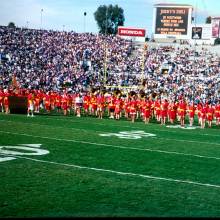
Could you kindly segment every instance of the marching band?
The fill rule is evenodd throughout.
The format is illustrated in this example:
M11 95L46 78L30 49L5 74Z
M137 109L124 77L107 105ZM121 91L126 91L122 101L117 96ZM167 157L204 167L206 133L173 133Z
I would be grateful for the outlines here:
M133 123L139 119L143 120L146 125L154 119L162 125L166 125L168 122L172 124L177 123L184 127L187 118L190 126L193 126L195 117L197 116L199 125L203 129L207 123L208 127L212 127L213 121L216 120L216 125L220 125L220 101L214 104L207 101L205 102L188 100L183 97L173 98L169 98L157 95L157 96L138 94L132 91L126 95L121 93L121 91L109 93L107 91L106 93L98 91L88 92L83 94L69 93L65 91L63 93L53 92L44 92L41 90L22 90L16 96L22 95L27 97L28 105L27 116L34 116L34 112L39 113L41 109L49 113L53 111L59 113L63 112L63 115L70 115L72 111L77 117L86 116L94 116L101 120L105 114L111 119L119 120L122 116ZM0 89L0 105L3 113L9 114L9 96L12 95L7 89L4 90Z

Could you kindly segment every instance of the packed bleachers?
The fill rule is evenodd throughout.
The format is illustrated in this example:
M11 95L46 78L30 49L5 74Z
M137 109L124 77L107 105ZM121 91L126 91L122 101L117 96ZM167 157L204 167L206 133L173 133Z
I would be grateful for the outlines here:
M131 57L132 51L132 42L124 40L114 36L97 35L88 33L81 34L73 32L65 32L41 30L25 29L18 28L14 29L2 26L0 28L0 46L2 54L7 54L9 58L8 62L3 62L0 68L0 84L5 88L10 85L13 76L15 76L20 87L31 89L42 89L45 91L62 91L65 86L68 86L69 90L75 92L79 92L86 91L90 88L103 86L105 82L108 86L125 86L142 85L144 77L145 92L149 94L154 92L168 97L185 95L189 100L208 100L215 103L219 98L219 77L220 71L219 62L219 57L205 50L201 51L195 55L193 47L178 48L168 47L148 48L145 54L145 63L143 71L143 49L139 48L135 55ZM104 81L105 77L104 69L105 61L107 65L107 82ZM162 70L165 65L167 69L167 74Z
M73 91L77 91L86 90L88 86L97 86L102 82L101 78L104 74L105 50L107 47L108 61L108 72L117 72L126 61L131 53L131 43L116 37L110 36L106 37L102 35L86 34L80 34L73 32L62 32L42 30L22 29L19 28L13 29L1 26L0 29L0 48L2 54L7 54L10 58L8 62L4 62L0 67L1 85L7 87L11 81L14 74L21 87L32 89L42 89L46 91L54 90L55 91L61 91L67 83Z

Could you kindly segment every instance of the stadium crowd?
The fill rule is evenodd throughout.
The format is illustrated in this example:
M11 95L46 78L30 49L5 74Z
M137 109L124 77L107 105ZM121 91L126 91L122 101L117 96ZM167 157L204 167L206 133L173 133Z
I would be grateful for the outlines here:
M198 53L190 46L185 47L161 46L154 48L148 47L140 48L135 51L132 42L115 36L106 36L99 34L67 32L25 29L19 28L14 29L0 26L0 53L7 55L8 59L0 64L0 104L4 112L9 113L8 95L27 96L29 101L29 112L39 111L40 106L48 111L55 109L60 112L61 108L65 115L72 108L79 117L81 111L102 117L105 107L111 118L120 118L123 114L134 122L136 117L142 117L147 124L154 115L163 125L168 117L173 123L176 118L184 125L186 113L190 116L190 106L193 106L193 119L196 112L201 120L201 127L205 127L202 119L212 121L215 117L218 125L220 114L219 110L220 90L220 60L218 56L204 49ZM114 86L134 87L130 93L124 91L115 94ZM169 113L172 104L176 113L172 117ZM209 113L212 112L212 117L208 117ZM150 109L147 114L145 109ZM61 101L55 102L56 98ZM183 113L177 112L182 109ZM149 102L149 107L145 106Z
M0 67L1 85L6 86L10 83L13 75L15 75L21 87L32 89L42 89L46 91L54 90L55 91L60 91L66 85L71 85L71 89L74 91L79 91L86 90L87 86L99 86L100 82L99 75L103 75L104 69L104 64L105 48L108 48L109 61L108 64L108 71L114 71L115 65L119 66L124 63L131 52L131 44L121 39L110 36L106 37L102 35L84 34L80 34L73 32L63 32L42 30L20 29L21 28L13 29L5 27L0 27L0 41L1 53L6 54L10 57L9 61L5 63Z

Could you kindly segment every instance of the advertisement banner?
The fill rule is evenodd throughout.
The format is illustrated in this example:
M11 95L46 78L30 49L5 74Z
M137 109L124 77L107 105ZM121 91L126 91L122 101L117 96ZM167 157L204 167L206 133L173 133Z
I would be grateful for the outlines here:
M202 27L193 27L192 30L192 39L202 39L202 29L203 31Z
M212 18L212 37L214 38L218 38L219 36L219 30L220 26L219 28L220 24L220 18Z
M210 39L211 37L212 32L211 27L212 26L207 27L205 25L202 29L202 39Z
M146 32L145 29L135 28L134 28L118 27L118 35L123 36L139 37L145 37Z

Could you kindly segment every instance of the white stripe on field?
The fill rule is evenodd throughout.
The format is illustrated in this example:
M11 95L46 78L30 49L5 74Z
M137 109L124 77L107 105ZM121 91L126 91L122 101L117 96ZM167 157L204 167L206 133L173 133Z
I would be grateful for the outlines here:
M90 121L89 124L90 124L105 126L111 126L124 128L141 129L145 129L149 127L145 126L147 127L136 127L134 126L113 124L99 123L96 122L94 123ZM81 121L71 120L70 118L66 119L59 118L55 118L43 116L44 119L55 120L70 122L70 121L76 123L86 123L88 124L86 121ZM171 133L175 133L184 132L182 133L187 134L188 130L181 129L181 130L176 131L168 129L166 130L161 129L161 126L160 129L152 128L151 127L151 131L159 131ZM209 134L205 133L197 134L198 135L204 135L208 136L219 137L219 135ZM1 122L2 121L14 122L15 121L3 120L2 118ZM157 124L151 123L149 125L159 125L161 124ZM215 127L214 129L216 130ZM77 119L79 119L78 117Z
M200 158L211 159L220 160L220 158L218 157L212 157L200 155L192 154L187 154L173 151L169 151L157 150L146 148L141 148L129 147L113 145L100 143L89 142L85 141L81 141L70 139L55 138L42 136L33 135L29 134L25 134L10 132L0 131L0 133L3 133L17 135L33 137L38 138L54 140L59 141L73 142L78 143L93 145L99 146L103 146L117 148L130 150L147 151L162 153L168 154L172 154L186 156L196 157Z
M15 157L20 158L38 162L52 164L64 166L77 168L79 169L83 169L96 171L112 173L120 175L132 176L141 177L146 179L150 179L166 181L172 182L183 183L189 184L202 186L214 188L220 188L220 185L216 185L207 183L203 183L191 181L174 179L170 178L159 177L155 176L140 174L132 173L116 171L112 170L89 167L72 164L61 163L49 161L40 160L26 157L21 156L17 156Z
M94 124L92 120L92 123L92 124L104 126L110 126L126 128L139 129L143 129L143 127L138 127L127 125L110 124L102 123L97 123L96 121ZM160 129L153 128L152 130L158 131L162 131L170 133L179 133L177 132L181 131L185 133L185 135L188 131L189 130L183 130L183 129L176 131L168 129L166 130L161 129L161 126ZM45 116L43 117L50 120L54 119L52 120L57 120L66 121L67 123L67 119L57 118L47 117ZM87 123L88 125L88 122L86 121L80 121L72 120L68 118L68 122L70 121L76 123L85 123L83 124ZM219 135L207 134L208 133L204 134L203 133L201 134L197 134L199 135L203 135L219 137ZM149 125L161 125L159 124L153 123L149 123ZM214 128L212 129L216 130L218 129ZM122 121L125 122L130 122L128 121ZM89 123L90 125L91 121L89 121ZM144 128L146 128L148 127L145 125L143 125L147 127ZM77 119L79 119L78 117ZM185 132L183 131L187 131Z
M8 161L16 159L15 157L0 157L0 162ZM6 155L4 154L0 154L1 155Z
M152 137L150 138L164 139L162 140L175 141L183 142L194 143L203 144L214 145L218 145L219 147L220 143L206 142L197 141L191 140L177 139L170 138L156 137Z
M172 141L187 142L192 143L205 144L216 145L220 146L220 143L207 142L195 141L191 140L175 139L159 137L158 136L156 137L149 137L147 138L161 139L165 140ZM34 123L30 123L18 122L10 121L6 120L7 122L14 123L28 124L39 126L43 126L53 128L53 126L40 124ZM87 132L89 131L85 129L73 128L69 128L67 129L78 130ZM96 131L90 131L92 132L96 132L94 133L100 132L104 133L108 133L110 132ZM56 126L56 128L63 128L65 127ZM0 121L4 121L2 120L0 120ZM128 127L131 128L133 127ZM207 133L206 135L208 135Z

